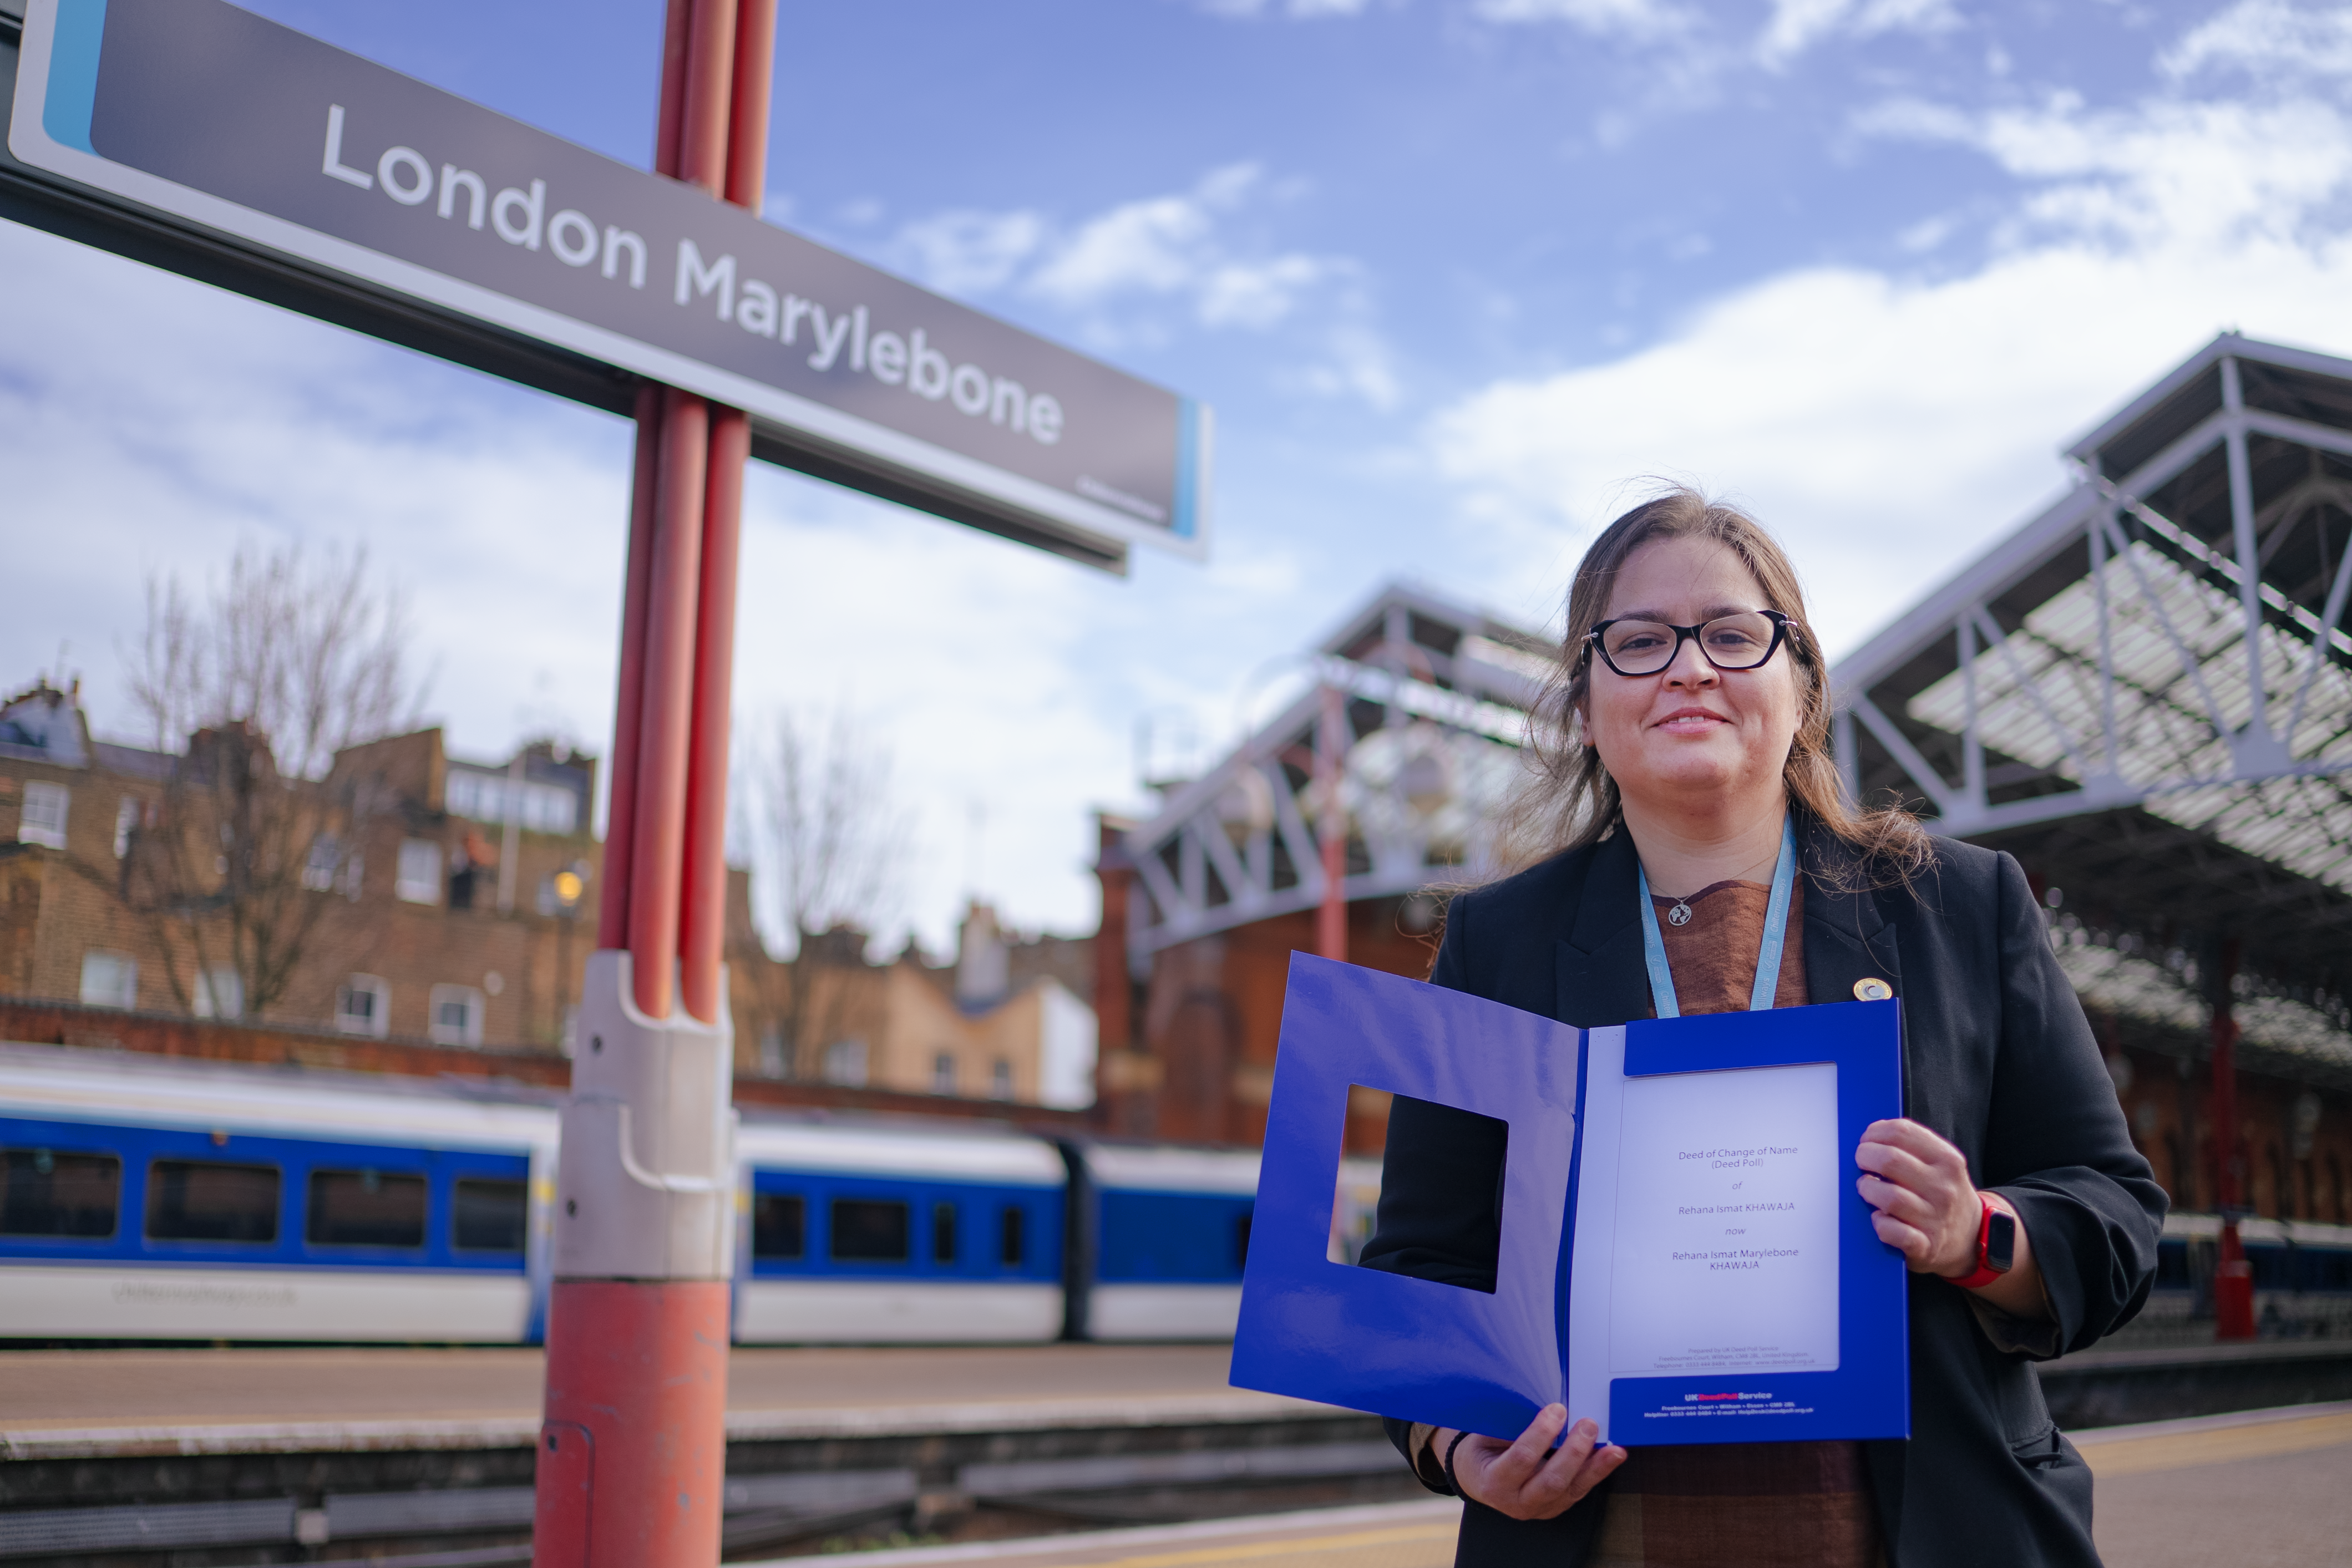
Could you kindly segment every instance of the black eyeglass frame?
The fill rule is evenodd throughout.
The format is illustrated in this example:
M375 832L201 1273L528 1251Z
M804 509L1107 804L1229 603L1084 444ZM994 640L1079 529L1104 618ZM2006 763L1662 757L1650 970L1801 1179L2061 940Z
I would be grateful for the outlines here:
M1794 619L1780 612L1765 609L1717 616L1696 625L1683 626L1635 617L1619 617L1597 622L1583 637L1589 651L1598 654L1603 664L1622 678L1641 679L1661 674L1673 666L1685 640L1696 643L1703 657L1716 670L1727 673L1739 673L1759 669L1769 664L1781 647L1798 634ZM1610 656L1601 640L1604 631L1616 624L1634 620L1663 627L1675 633L1675 644L1658 668L1637 674L1620 668ZM1712 657L1699 635L1707 626L1739 614L1760 614L1773 623L1773 636L1762 656L1750 664L1727 666Z

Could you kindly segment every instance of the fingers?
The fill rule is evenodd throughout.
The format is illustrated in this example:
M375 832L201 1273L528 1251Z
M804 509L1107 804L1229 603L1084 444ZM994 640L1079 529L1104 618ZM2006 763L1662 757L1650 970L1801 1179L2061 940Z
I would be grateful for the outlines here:
M1521 1435L1486 1466L1486 1479L1493 1487L1506 1492L1517 1492L1542 1468L1555 1439L1568 1419L1564 1405L1553 1404L1543 1406Z
M1965 1178L1965 1172L1931 1163L1895 1145L1865 1142L1858 1146L1854 1157L1857 1167L1914 1190L1926 1190L1945 1187Z
M1864 1131L1859 1143L1864 1148L1875 1145L1906 1153L1924 1164L1965 1171L1966 1160L1958 1148L1927 1127L1906 1117L1874 1122Z
M1546 1406L1517 1440L1507 1445L1495 1439L1474 1437L1465 1440L1456 1453L1456 1477L1466 1495L1511 1517L1523 1520L1552 1518L1578 1500L1624 1461L1625 1449L1598 1444L1598 1427L1590 1420L1578 1422L1557 1448L1550 1446L1568 1418L1564 1406Z
M1952 1206L1948 1197L1937 1199L1867 1173L1856 1181L1857 1191L1875 1210L1923 1229L1933 1228Z
M1873 1228L1882 1241L1902 1252L1909 1268L1916 1271L1925 1270L1934 1254L1933 1240L1927 1233L1883 1213L1872 1216Z

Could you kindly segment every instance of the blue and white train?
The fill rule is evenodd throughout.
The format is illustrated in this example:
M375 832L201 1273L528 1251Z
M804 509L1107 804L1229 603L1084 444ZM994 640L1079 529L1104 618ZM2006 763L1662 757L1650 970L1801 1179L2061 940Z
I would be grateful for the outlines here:
M542 1337L548 1293L558 1122L553 1098L470 1084L261 1069L11 1044L0 1047L0 1340L529 1343ZM752 1115L741 1124L735 1335L743 1343L1000 1343L1229 1338L1236 1314L1259 1162L1255 1153L1050 1139L960 1122ZM1378 1171L1350 1161L1334 1232L1360 1230Z

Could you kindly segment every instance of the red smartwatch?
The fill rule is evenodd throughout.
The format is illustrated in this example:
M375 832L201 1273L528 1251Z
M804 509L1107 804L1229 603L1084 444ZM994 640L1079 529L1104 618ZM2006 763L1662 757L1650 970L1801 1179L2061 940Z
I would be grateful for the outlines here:
M2011 1270L2014 1264L2017 1221L2014 1216L1996 1205L1990 1193L1979 1193L1982 1210L1975 1269L1963 1276L1944 1276L1956 1288L1975 1291L1998 1280Z

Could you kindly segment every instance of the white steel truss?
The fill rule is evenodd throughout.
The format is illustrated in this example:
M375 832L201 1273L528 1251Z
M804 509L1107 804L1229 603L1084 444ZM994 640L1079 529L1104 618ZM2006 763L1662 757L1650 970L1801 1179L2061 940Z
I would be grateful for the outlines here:
M1412 894L1437 882L1478 875L1487 862L1492 817L1518 776L1530 713L1554 651L1544 638L1415 589L1391 585L1345 622L1306 663L1307 689L1199 778L1171 789L1159 814L1129 833L1121 848L1145 894L1129 920L1129 962L1139 976L1156 950L1254 921L1315 908L1326 895L1320 846L1327 790L1318 781L1318 739L1328 691L1342 698L1344 761L1339 771L1339 812L1347 839L1342 893L1349 901Z
M2352 582L2352 362L2224 336L2069 453L2081 472L2075 488L1834 668L1837 751L1854 795L1908 797L1954 836L1977 836L2077 814L2136 807L2345 891L2352 891L2352 648L2343 615Z

